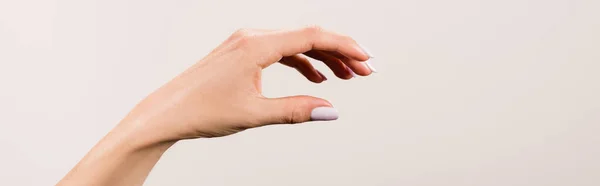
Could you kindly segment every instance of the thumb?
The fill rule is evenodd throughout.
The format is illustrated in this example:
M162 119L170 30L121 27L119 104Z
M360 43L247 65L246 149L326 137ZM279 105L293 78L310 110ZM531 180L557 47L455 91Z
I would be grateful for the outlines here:
M291 97L271 98L264 99L262 111L262 120L264 124L289 124L300 123L310 121L326 121L338 119L338 111L327 101L323 99L310 96L289 96Z

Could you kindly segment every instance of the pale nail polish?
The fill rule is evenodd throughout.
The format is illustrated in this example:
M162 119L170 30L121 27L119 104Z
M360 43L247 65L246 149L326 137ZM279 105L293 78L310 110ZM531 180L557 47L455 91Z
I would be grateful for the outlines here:
M373 65L374 61L373 63L374 59L372 58L367 61L363 63L373 72L377 73L377 71Z
M355 78L359 76L354 72L351 70L350 71L351 75L352 73L353 78Z
M370 58L374 58L375 56L365 47L361 45L358 46L363 50L363 52Z
M368 60L363 63L373 72L377 73L377 71L374 66L373 63L374 63L373 61L374 55L365 47L361 45L359 45L362 50L368 55L369 59L370 60Z
M352 75L352 79L353 78L359 77L358 76L353 70L346 66L346 68L350 73Z
M313 109L311 113L311 120L314 121L327 121L334 120L338 119L339 115L338 111L334 108L330 107L318 107L314 109Z

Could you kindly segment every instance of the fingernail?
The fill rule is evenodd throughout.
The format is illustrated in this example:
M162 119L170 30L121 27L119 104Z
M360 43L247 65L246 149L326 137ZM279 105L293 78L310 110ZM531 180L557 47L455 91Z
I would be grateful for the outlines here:
M327 79L327 77L319 71L317 69L317 73L323 78L323 81L326 81Z
M351 69L347 66L346 65L346 69L349 71L353 78L359 77L358 76L356 73L354 73L352 69Z
M377 73L377 71L373 65L374 61L373 63L374 59L372 58L367 61L363 63L373 72Z
M350 71L351 75L352 73L353 78L355 78L359 76L354 72L351 70Z
M374 66L373 63L374 63L373 61L374 55L365 47L361 45L358 46L364 51L364 53L368 55L369 59L370 60L365 61L364 64L373 72L377 73L377 71Z
M370 58L374 58L375 56L365 47L361 45L358 46L363 50L363 52Z
M339 115L338 111L334 108L330 107L318 107L314 109L313 109L311 113L311 121L327 121L334 120L338 119Z

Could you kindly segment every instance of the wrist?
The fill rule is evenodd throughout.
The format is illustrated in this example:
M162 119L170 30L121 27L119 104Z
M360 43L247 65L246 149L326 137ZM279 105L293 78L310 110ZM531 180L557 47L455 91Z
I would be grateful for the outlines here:
M163 136L161 132L155 130L149 129L145 127L139 127L142 125L137 125L134 123L128 123L122 122L110 131L102 141L109 143L132 152L139 151L143 151L149 149L153 149L157 148L165 151L174 144L179 140L169 140Z

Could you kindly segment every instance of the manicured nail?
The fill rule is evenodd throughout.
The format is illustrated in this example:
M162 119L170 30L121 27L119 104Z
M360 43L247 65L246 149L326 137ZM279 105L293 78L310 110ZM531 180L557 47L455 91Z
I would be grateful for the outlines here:
M365 47L361 45L358 46L363 50L363 52L370 58L374 58L375 56Z
M351 69L347 66L346 67L346 68L350 73L352 76L352 78L355 78L359 76Z
M377 73L377 71L373 65L374 61L373 63L374 59L372 58L367 61L363 63L373 72Z
M314 109L313 109L311 113L311 121L327 121L334 120L338 119L339 115L338 111L334 108L330 107L318 107Z
M351 75L352 73L353 78L355 78L359 76L354 72L351 70L350 71Z
M377 73L377 71L374 66L373 64L373 60L374 56L367 48L361 45L358 46L364 51L364 53L368 55L369 59L363 63L371 70L371 71Z
M323 81L326 81L327 79L327 77L319 71L317 69L317 73L323 78Z

